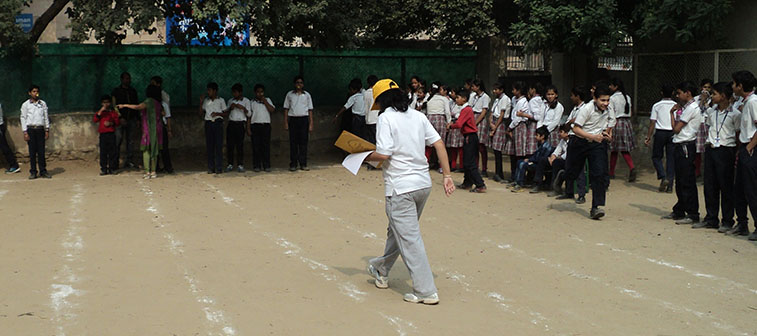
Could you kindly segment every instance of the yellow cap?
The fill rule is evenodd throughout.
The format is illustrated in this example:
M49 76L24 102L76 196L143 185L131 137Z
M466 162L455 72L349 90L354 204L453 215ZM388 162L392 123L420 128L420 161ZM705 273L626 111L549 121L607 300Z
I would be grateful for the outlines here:
M381 94L388 90L393 89L400 89L400 86L396 84L397 83L390 79L381 79L372 87L373 91L373 95L374 103L370 110L377 110L380 108L376 104L376 98Z

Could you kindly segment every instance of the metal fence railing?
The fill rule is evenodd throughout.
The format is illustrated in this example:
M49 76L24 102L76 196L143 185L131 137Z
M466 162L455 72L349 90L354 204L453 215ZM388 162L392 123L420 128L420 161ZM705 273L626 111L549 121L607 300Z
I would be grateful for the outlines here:
M238 82L245 86L247 95L251 95L253 84L261 83L266 86L267 95L279 106L285 95L293 86L293 77L299 73L305 77L306 89L312 94L316 107L341 105L346 100L348 83L353 78L360 78L365 86L365 78L370 74L391 78L406 84L412 75L417 75L430 82L435 80L458 85L465 79L475 77L476 51L412 50L322 50L303 48L262 49L258 48L233 49L229 48L199 47L183 50L161 46L125 46L110 48L98 45L58 44L44 44L39 46L39 54L30 60L0 58L0 69L4 80L0 82L0 100L6 115L17 115L20 106L27 97L27 87L33 83L41 86L42 98L48 103L51 113L89 111L96 108L100 96L119 86L119 75L126 70L132 75L132 82L142 100L144 91L152 76L158 75L164 78L164 88L171 96L172 106L196 106L208 82L213 81L219 84L221 97L231 96L230 87Z

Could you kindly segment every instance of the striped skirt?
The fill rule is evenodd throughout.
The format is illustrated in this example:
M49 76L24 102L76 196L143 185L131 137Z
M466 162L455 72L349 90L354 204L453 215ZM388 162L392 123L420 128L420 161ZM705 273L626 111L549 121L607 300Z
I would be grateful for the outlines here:
M635 139L633 130L630 118L618 118L616 125L613 130L612 139L610 150L614 152L631 152L635 147Z
M446 119L445 115L433 114L427 116L431 124L440 136L442 140L446 140L447 131L447 127Z
M521 122L513 131L513 136L510 142L512 143L512 154L507 155L525 156L529 155L534 152L527 153L527 147L528 127L525 122Z
M448 129L446 135L446 140L445 145L449 148L462 148L464 143L464 138L461 132L461 129Z
M489 147L491 142L490 140L489 133L490 129L488 121L485 117L481 122L477 124L479 144ZM474 113L474 116L477 120L481 113Z
M496 130L492 138L491 148L496 151L504 151L507 142L506 127L504 123L501 123Z
M705 123L701 123L698 131L696 137L696 153L705 153L706 141L708 134L708 129Z
M539 145L538 144L535 138L536 130L536 122L529 121L527 123L527 127L526 150L526 155L530 155L537 151Z
M551 132L548 138L548 141L553 148L557 148L556 147L559 143L560 139L559 138L559 127L557 128Z

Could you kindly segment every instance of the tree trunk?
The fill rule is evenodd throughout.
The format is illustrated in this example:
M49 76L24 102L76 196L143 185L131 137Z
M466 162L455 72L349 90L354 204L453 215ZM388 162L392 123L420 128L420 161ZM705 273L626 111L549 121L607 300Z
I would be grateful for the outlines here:
M65 7L71 0L54 0L48 9L37 19L32 28L29 34L29 42L35 45L49 24Z

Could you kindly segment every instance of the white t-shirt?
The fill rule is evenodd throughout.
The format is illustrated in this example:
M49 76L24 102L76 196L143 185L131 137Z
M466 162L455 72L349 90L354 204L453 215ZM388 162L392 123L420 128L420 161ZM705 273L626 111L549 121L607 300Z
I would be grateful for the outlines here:
M739 132L741 116L741 113L737 110L733 110L732 105L723 111L721 112L716 103L715 105L707 109L706 114L705 122L708 127L708 132L706 142L716 148L721 146L728 147L735 147L737 143L736 133Z
M251 103L249 99L245 97L240 98L242 99L237 99L233 98L229 100L228 105L236 104L241 105L248 111L246 112L240 108L235 108L231 109L229 116L229 121L246 121L247 117L251 110Z
M286 96L283 104L283 108L288 110L287 115L290 117L302 117L309 116L309 111L313 109L313 104L311 95L306 91L302 91L304 93L298 94L293 90L288 92Z
M574 124L581 127L586 132L593 135L600 134L608 128L610 123L610 109L603 111L599 110L599 109L594 102L585 104L578 110Z
M615 113L616 118L627 118L631 117L632 108L630 96L626 95L624 96L620 91L616 91L615 93L611 95L610 99L610 103ZM628 103L628 113L625 113L625 107Z
M750 94L745 100L741 115L740 132L739 141L745 144L749 143L754 135L757 131L757 98L754 94Z
M564 112L564 106L558 102L554 109L550 108L548 104L545 104L546 111L542 120L537 123L537 129L543 126L547 126L549 132L553 132L559 126L562 116Z
M205 98L203 105L203 109L205 112L205 121L215 121L219 119L223 120L223 117L219 116L212 117L211 114L214 113L223 113L227 108L227 106L224 99L218 96L214 101L209 98Z
M568 141L564 139L560 139L560 141L553 152L552 155L554 155L558 158L565 160L567 156L567 147Z
M483 92L479 95L474 93L469 103L472 108L474 113L482 113L483 109L488 109L491 101L489 95Z
M664 98L653 105L650 116L650 120L655 121L655 129L660 130L664 130L669 131L673 130L671 123L670 111L676 103L672 99L668 98Z
M492 106L492 115L494 119L498 119L504 110L504 114L503 118L509 118L511 113L512 106L511 99L507 95L503 93L502 95L495 100Z
M680 117L677 121L681 121L687 124L676 134L672 138L673 143L682 143L694 141L696 140L697 133L701 124L702 116L698 105L696 105L693 100L686 104Z
M351 108L352 114L360 116L365 116L367 111L365 103L365 98L363 93L358 92L349 97L347 101L344 106L345 110Z
M531 115L531 112L529 108L528 100L524 95L519 98L511 100L513 105L511 112L511 118L512 120L509 127L514 130L520 123L529 120L525 117L520 117L516 114L521 111L527 114Z
M425 154L425 147L441 139L439 135L425 116L417 110L409 109L405 112L399 112L390 107L386 109L379 117L377 126L376 145L378 154L390 156L385 165L383 171L385 186L385 196L398 195L431 187L432 185L428 169L428 164Z
M250 122L253 124L264 124L271 123L270 114L265 104L256 99L251 102L251 111L252 113ZM270 98L266 97L266 101L275 108Z
M366 114L366 125L372 125L378 123L378 118L379 110L371 110L374 103L373 93L373 89L371 88L364 91L365 103L366 108L368 111Z

